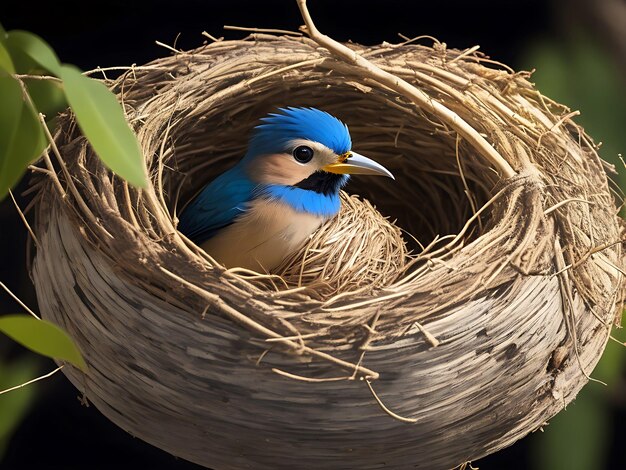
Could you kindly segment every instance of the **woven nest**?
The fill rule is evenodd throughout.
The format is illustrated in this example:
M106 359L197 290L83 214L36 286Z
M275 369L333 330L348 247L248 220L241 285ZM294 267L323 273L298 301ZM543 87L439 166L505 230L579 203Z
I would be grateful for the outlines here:
M541 426L575 397L601 355L623 300L621 229L606 170L587 134L572 121L569 110L540 95L524 75L497 66L478 53L410 43L331 50L304 36L254 35L242 41L220 41L131 69L110 84L122 101L144 151L153 186L138 192L113 175L96 158L69 114L63 118L40 185L35 229L38 247L32 270L42 314L67 329L80 346L90 367L88 375L66 366L67 376L107 417L132 434L178 456L215 469L268 468L449 468L500 449ZM348 189L365 199L344 195L342 214L328 223L275 274L225 269L176 231L177 213L204 184L241 158L251 129L265 113L286 105L319 107L348 122L356 149L391 169L398 181L355 176ZM404 81L386 82L387 72Z

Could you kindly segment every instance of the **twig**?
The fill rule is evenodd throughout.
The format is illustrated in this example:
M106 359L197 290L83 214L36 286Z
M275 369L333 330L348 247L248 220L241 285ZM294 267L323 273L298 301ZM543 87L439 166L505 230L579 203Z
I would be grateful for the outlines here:
M19 299L5 284L0 281L0 287L4 289L12 298L30 314L34 317L38 319L41 319L38 315Z
M255 32L275 34L283 34L297 36L302 36L302 32L279 29L271 29L251 27L245 27L230 25L224 25L223 28L225 30L244 31L251 32Z
M166 44L157 40L158 41L155 41L156 44L173 52L177 54L181 54L183 52L179 50L178 50L173 47Z
M369 380L365 380L365 382L377 403L383 411L393 418L406 423L415 423L419 421L414 418L409 418L403 417L395 413L385 406L374 390Z
M9 190L9 194L16 209L21 219L31 236L36 246L40 246L38 240L20 207L19 206L11 190Z
M306 382L314 383L333 382L339 381L350 380L351 378L350 376L346 376L323 378L312 378L294 374L276 368L272 368L272 372L274 372L285 377Z
M564 200L552 206L544 211L544 215L547 215L561 207L566 204L572 202L579 202L586 203L590 205L595 205L595 203L582 198L570 198L565 200Z
M47 126L44 115L39 112L39 119L52 150L65 176L67 185L68 185L71 192L82 211L85 217L87 217L95 228L99 225L93 214L90 210L74 183L73 179L51 133ZM49 157L46 152L43 158L49 161ZM55 173L55 181L59 184L56 186L60 186L60 183L56 177ZM53 168L50 162L50 170L54 172ZM65 196L65 191L61 191L61 195ZM114 237L106 232L112 239Z
M271 71L258 76L251 78L244 83L248 86L258 81L260 81L272 76L291 70L299 68L304 66L320 64L326 60L322 58L312 59L296 63L277 69Z
M606 243L597 247L595 247L586 252L579 260L569 265L565 265L558 270L554 275L559 275L563 272L568 270L577 268L589 259L589 257L596 253L600 252L613 246L626 242L626 240L621 239L616 241ZM626 276L626 273L622 269L616 266L614 268Z
M169 138L172 125L172 120L179 104L178 100L177 100L168 119L164 134L161 138L161 143L157 160L158 165L157 172L157 182L158 196L163 208L167 207L163 190L164 156L166 152L165 148Z
M440 343L440 341L432 334L421 325L418 321L414 321L413 326L417 327L418 330L424 335L427 340L433 347L437 347Z
M577 111L570 112L563 116L556 122L546 131L541 133L537 140L537 144L536 148L539 149L541 146L543 137L548 134L553 133L557 129L567 120L580 115L580 111L576 110Z
M16 386L0 391L0 395L19 389L36 382L50 377L58 372L65 366L63 364L52 371L46 374Z
M618 339L612 335L610 335L610 339L619 344L622 346L626 347L626 342L624 342Z
M501 171L503 177L510 178L517 174L506 160L473 128L455 112L433 99L423 91L413 86L404 80L392 74L385 71L346 46L319 32L314 24L306 5L306 0L296 0L306 25L306 29L311 39L345 61L364 69L369 75L373 79L410 99L420 108L427 109L438 117L445 123L454 129L466 139L491 163Z
M464 188L464 191L470 204L473 214L476 214L476 205L470 191L464 174L463 167L460 157L459 147L460 139L458 133L455 140L455 152L457 164ZM480 217L476 220L478 221L479 229L482 233L483 230L482 221Z
M43 75L21 74L14 74L13 77L19 79L20 81L25 79L38 80L53 81L61 83L63 81L62 80L56 77L48 75Z
M35 165L29 165L28 169L32 172L35 173L40 173L49 176L52 172L49 170L45 168L39 167ZM26 195L36 191L37 189L33 190L32 187L25 190L25 191L20 194L25 195Z
M214 42L219 42L224 39L222 38L217 38L212 35L206 31L203 31L201 34L206 37L210 39Z
M423 35L417 36L410 38L407 36L401 33L397 33L397 34L400 38L404 40L405 41L397 45L404 46L414 42L418 41L422 39L428 39L432 40L434 44L441 45L441 43L436 37L429 35Z
M559 277L559 282L562 300L563 311L571 339L576 359L582 373L588 380L596 382L606 386L607 384L597 379L593 378L586 372L581 359L578 347L578 342L575 318L574 313L574 301L569 278L568 271L562 268L565 263L560 242L557 235L554 242L555 263L560 272Z
M474 53L475 52L480 49L480 45L476 45L472 47L467 49L457 56L447 62L447 64L450 64L463 58Z
M59 179L57 175L51 160L47 149L43 151L42 157L47 168L50 176L62 200L63 200L67 197L67 193L61 184Z

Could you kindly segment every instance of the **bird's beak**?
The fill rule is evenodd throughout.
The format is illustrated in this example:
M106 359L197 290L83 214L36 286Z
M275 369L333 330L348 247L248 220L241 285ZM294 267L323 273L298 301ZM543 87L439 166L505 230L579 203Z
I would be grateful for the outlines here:
M350 152L341 156L337 162L325 166L321 169L330 173L343 174L353 174L376 175L380 175L389 177L395 180L393 174L383 166L372 160L364 156L354 152Z

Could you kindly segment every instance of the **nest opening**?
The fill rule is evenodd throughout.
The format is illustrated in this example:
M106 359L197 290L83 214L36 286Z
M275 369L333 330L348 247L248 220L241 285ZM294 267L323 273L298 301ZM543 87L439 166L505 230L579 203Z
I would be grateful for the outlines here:
M160 157L172 155L166 159L163 181L166 204L173 218L209 182L238 161L245 153L249 135L259 118L281 106L313 106L327 111L349 124L354 149L382 163L396 175L396 182L381 178L360 176L352 177L346 190L368 200L389 222L375 216L375 209L364 210L361 214L375 224L390 225L389 230L400 228L394 239L393 260L384 279L377 278L374 287L387 287L398 280L425 247L458 234L469 220L490 198L498 180L498 174L487 167L472 148L460 141L457 134L409 103L399 103L389 108L389 101L397 101L395 94L383 89L369 89L367 95L347 77L337 77L333 85L298 84L284 78L273 81L271 87L254 93L254 100L236 101L234 108L205 108L201 114L181 112L174 129L169 131L167 142L159 149ZM301 276L294 279L294 273L301 273L306 256L300 253L292 257L276 272L287 281L279 286L286 288L304 284ZM463 244L482 234L487 213L461 236ZM362 277L339 285L343 291L362 287ZM320 230L325 233L320 240L333 238L333 225L338 221L333 219ZM360 257L378 257L379 246L373 246L368 254L367 243ZM362 219L354 218L350 235L356 236L362 228ZM321 280L313 274L304 281L313 284ZM334 289L325 289L326 294L339 291L336 284ZM327 276L323 281L333 283Z

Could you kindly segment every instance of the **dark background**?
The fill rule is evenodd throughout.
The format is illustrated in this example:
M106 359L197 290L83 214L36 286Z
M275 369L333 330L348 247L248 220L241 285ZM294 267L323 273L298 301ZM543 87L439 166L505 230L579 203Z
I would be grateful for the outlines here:
M224 24L296 30L302 22L295 1L286 0L256 1L114 1L105 2L61 1L38 4L22 1L0 7L0 21L6 29L24 29L37 33L50 43L63 62L72 63L86 70L102 66L141 64L171 52L154 44L156 40L187 50L205 42L201 34L204 29L216 37L239 38L247 33L222 30ZM535 42L544 40L565 41L572 15L569 4L537 0L517 1L431 1L427 2L311 0L309 7L319 29L340 41L351 40L366 44L400 41L397 32L410 37L429 34L455 48L466 48L478 44L484 53L516 68L523 67L528 48ZM59 374L37 385L38 399L13 437L0 467L8 469L61 468L65 469L114 468L190 469L199 467L177 459L131 436L108 421L94 408L80 405L77 391ZM0 278L30 306L36 307L36 300L25 267L26 232L9 200L0 203ZM533 441L542 437L533 435L494 455L473 463L483 469L531 469ZM611 414L607 468L623 468L619 443L624 434L619 426L624 412L618 407ZM0 357L10 360L23 356L25 352L2 337L0 341ZM0 313L21 312L21 308L0 291ZM51 370L54 363L41 359L40 372ZM28 202L20 197L20 205Z

